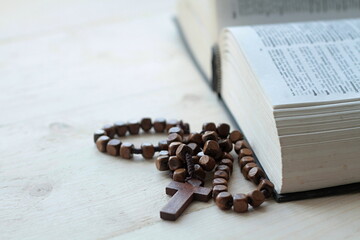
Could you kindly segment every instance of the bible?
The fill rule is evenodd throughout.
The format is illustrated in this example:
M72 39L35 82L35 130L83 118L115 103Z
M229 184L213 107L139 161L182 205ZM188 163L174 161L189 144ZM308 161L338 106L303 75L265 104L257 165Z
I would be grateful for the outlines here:
M194 3L184 0L179 2L178 17L180 27L196 62L206 78L216 80L215 87L231 114L246 136L268 178L275 184L276 200L285 201L341 193L360 189L360 41L360 19L353 18L360 15L360 1L306 1L256 0L198 1ZM214 69L211 69L211 50L216 47ZM201 26L202 31L194 29Z

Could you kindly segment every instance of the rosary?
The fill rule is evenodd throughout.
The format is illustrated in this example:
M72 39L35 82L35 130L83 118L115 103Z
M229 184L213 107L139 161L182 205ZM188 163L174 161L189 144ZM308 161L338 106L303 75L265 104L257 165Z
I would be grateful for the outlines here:
M204 123L200 133L190 132L190 125L182 121L159 119L153 121L149 118L144 118L140 121L122 122L106 125L94 133L94 141L99 151L130 160L134 154L141 154L146 159L152 159L155 152L159 152L155 162L157 169L161 171L169 171L172 181L166 188L166 194L173 196L160 212L160 217L165 220L175 221L190 204L194 200L206 202L212 197L219 209L226 210L232 209L238 213L248 212L249 205L255 208L259 207L266 199L272 196L274 185L265 178L265 173L255 162L251 148L239 130L230 131L230 126L224 122L216 126L213 122ZM246 194L240 193L233 195L228 192L228 182L232 173L234 159L230 152L234 149L237 154L239 166L244 177L258 186L256 189ZM150 143L143 143L139 149L129 142L122 142L114 136L123 137L128 134L137 135L140 131L140 127L143 132L148 133L153 128L156 133L168 133L167 139L160 141L155 146ZM207 174L213 176L212 189L204 187Z

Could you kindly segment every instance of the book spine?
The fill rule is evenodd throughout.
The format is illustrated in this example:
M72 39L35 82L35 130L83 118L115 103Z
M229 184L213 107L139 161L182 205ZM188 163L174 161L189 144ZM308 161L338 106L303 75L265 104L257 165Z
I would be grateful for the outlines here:
M212 49L212 59L211 63L212 67L212 75L211 86L213 91L217 93L220 98L221 96L220 97L221 91L221 62L219 46L218 45L214 45Z

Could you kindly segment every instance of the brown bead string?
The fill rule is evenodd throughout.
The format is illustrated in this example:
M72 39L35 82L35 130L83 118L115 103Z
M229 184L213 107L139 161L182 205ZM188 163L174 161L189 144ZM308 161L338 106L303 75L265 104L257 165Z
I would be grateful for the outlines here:
M144 118L140 121L130 121L126 123L120 121L113 124L107 124L102 129L98 130L94 133L94 141L97 147L100 152L106 152L111 155L115 156L119 156L126 159L131 159L134 154L141 154L146 159L152 159L156 151L157 152L168 149L169 141L161 141L155 146L150 143L143 143L140 148L136 148L132 143L122 142L114 136L123 137L127 135L135 135L139 134L141 128L143 132L147 133L153 128L156 133L161 133L168 132L168 130L173 128L182 133L183 134L188 134L190 130L188 123L183 123L182 121L172 120L167 121L162 118L155 119L153 123L150 118Z
M265 178L265 174L259 166L255 162L253 157L253 153L248 143L244 139L240 139L235 142L235 151L238 155L238 161L240 169L244 177L248 180L253 182L258 188L247 194L240 193L233 196L228 192L227 185L227 181L217 178L213 179L213 196L218 207L224 210L233 208L235 212L243 213L248 211L248 207L249 205L255 208L260 206L265 200L267 198L271 197L273 192L274 186L270 181Z
M172 141L169 146L168 151L163 151L156 160L156 165L159 171L170 170L173 181L184 182L193 177L199 179L204 183L206 176L206 172L213 172L214 177L212 183L212 195L217 205L220 209L227 210L233 208L234 211L240 213L247 212L250 204L253 208L259 207L267 198L272 196L274 186L270 181L266 179L263 171L255 162L251 148L244 138L243 134L237 130L230 132L230 125L223 123L217 126L213 123L204 123L201 133L192 133L186 137L182 138L182 135L173 128L168 136L168 141ZM234 149L238 156L238 162L242 173L246 179L258 185L256 189L247 194L240 193L233 196L228 191L228 182L233 170L233 163L234 159L230 152ZM193 164L189 164L190 152L192 157L191 157ZM194 170L193 175L189 170L192 165ZM186 158L183 157L186 150Z
M94 141L97 147L100 152L106 152L111 155L129 159L133 157L133 154L141 154L144 158L149 159L153 158L155 152L159 152L155 162L157 169L161 171L165 171L170 170L170 175L174 181L181 182L185 182L190 179L195 178L199 180L204 184L206 177L206 172L212 172L214 177L212 183L212 195L217 205L220 209L227 210L233 208L235 212L242 213L248 211L249 204L254 208L258 207L268 198L272 196L274 186L270 181L265 178L265 174L262 170L255 162L251 148L244 138L243 134L237 130L230 132L230 126L225 123L220 124L217 126L212 122L204 123L201 133L190 133L190 129L189 124L174 120L156 119L152 122L150 118L144 118L139 122L135 121L131 121L127 123L121 122L117 122L112 125L105 125L102 129L98 130L94 133ZM234 149L238 156L238 161L240 169L245 178L257 185L258 188L247 194L240 193L233 196L228 192L228 182L232 173L234 159L230 152ZM162 140L155 146L149 143L143 143L140 148L136 148L133 144L125 142L123 143L114 136L123 137L128 134L135 135L139 133L140 129L144 132L148 132L153 128L156 133L168 132L168 136L166 140Z

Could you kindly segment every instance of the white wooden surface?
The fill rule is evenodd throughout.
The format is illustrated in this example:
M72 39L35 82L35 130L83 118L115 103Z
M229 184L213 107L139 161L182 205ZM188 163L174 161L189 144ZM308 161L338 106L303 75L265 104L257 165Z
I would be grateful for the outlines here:
M180 118L190 122L193 130L199 129L203 121L228 122L229 118L216 98L194 68L181 43L172 19L175 13L175 1L166 0L158 1L91 1L87 0L27 1L2 0L0 4L0 134L2 138L0 146L0 239L240 239L360 239L360 193L280 204L270 201L261 208L242 215L219 210L213 203L194 203L177 222L162 221L159 217L159 211L167 202L169 198L163 191L169 180L165 173L156 171L153 161L145 161L140 158L130 161L114 158L97 152L92 141L92 132L104 124L119 120L138 119L144 116L174 118ZM230 188L234 192L246 192L254 187L245 181L236 167ZM135 142L159 140L165 136L145 136L144 139L130 138Z

